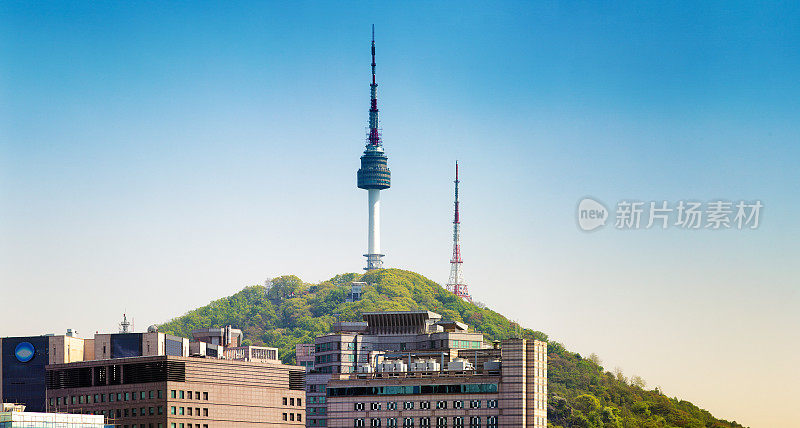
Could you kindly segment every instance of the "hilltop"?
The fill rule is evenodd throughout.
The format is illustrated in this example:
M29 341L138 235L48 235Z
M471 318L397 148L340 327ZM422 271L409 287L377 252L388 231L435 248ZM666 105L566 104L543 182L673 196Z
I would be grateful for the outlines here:
M328 333L338 316L341 321L361 321L360 313L369 311L428 310L441 314L445 319L466 322L472 329L483 333L486 340L499 340L515 336L548 341L549 365L548 380L549 426L557 427L742 427L737 423L718 419L689 402L666 396L657 389L647 390L644 381L636 376L630 381L620 372L612 373L604 370L599 359L592 354L589 359L568 351L560 343L548 339L546 334L519 326L500 314L482 305L463 301L434 282L417 273L395 269L384 269L361 274L346 273L317 284L309 284L292 275L273 279L271 286L250 286L231 296L217 300L161 325L160 331L188 337L193 329L231 324L242 329L246 343L278 347L280 359L287 363L295 362L295 344L313 342L314 337ZM346 286L354 281L367 282L361 301L345 303Z

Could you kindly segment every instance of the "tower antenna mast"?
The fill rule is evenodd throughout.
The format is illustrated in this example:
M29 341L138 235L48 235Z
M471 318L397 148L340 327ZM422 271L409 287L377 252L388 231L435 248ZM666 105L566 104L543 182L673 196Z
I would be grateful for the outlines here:
M458 163L456 160L455 169L455 181L454 215L453 226L453 250L452 257L450 261L451 266L449 279L446 285L447 290L455 294L463 299L471 302L472 300L468 290L468 286L464 282L462 268L463 261L461 257L460 236L459 192L458 192L460 180L459 179L459 172Z

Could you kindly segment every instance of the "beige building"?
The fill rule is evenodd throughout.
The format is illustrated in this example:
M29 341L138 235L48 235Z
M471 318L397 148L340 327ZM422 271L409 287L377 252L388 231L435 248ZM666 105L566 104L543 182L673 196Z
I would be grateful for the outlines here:
M459 350L457 357L441 366L432 358L420 358L413 353L399 359L379 361L371 367L365 367L358 373L338 374L331 377L326 386L327 427L437 427L468 428L527 427L545 428L547 424L547 350L545 342L510 338L492 349Z
M47 404L51 411L57 412L102 414L108 418L110 424L123 428L189 428L269 426L303 426L305 422L305 393L303 389L305 371L304 367L284 365L278 362L248 362L209 358L198 358L167 356L156 356L87 361L67 364L47 365Z

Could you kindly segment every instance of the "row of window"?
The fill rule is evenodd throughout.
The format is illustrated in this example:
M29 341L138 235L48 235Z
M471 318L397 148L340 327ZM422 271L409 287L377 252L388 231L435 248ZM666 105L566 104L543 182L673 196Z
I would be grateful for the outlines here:
M116 409L104 410L100 412L102 414L110 418L121 418L145 416L162 415L164 414L164 409L162 405L157 407L149 407Z
M282 414L283 420L284 421L297 421L302 422L302 414L298 413L284 413Z
M315 404L320 403L318 404L323 404L327 401L325 396L310 396L308 397L307 398L307 404Z
M93 404L109 402L114 402L143 400L156 398L163 399L163 390L149 390L151 391L127 392L123 392L104 394L96 394L56 397L50 397L49 402L50 406L74 405L81 404Z
M496 393L499 385L495 384L479 383L481 384L459 384L437 385L417 385L385 386L367 387L363 386L353 387L333 387L327 389L327 395L332 397L337 396L371 396L394 395L414 395L447 394L461 394Z
M461 409L465 408L465 400L454 400L452 403L452 409ZM477 409L481 408L482 400L469 400L468 404L470 409ZM382 402L370 402L368 408L372 411L378 411L382 410ZM437 400L435 406L436 409L447 409L449 401L443 400ZM418 401L419 409L427 410L431 408L431 401ZM413 410L415 407L415 401L405 401L403 404L403 410ZM499 402L495 399L488 399L486 403L487 408L497 408ZM356 402L354 405L354 411L364 411L366 407L364 402ZM397 402L386 402L386 410L397 410Z
M298 406L302 406L302 399L300 398L289 397L287 400L287 397L282 397L282 404L285 406L289 405L293 406L297 405Z
M185 391L181 390L170 390L170 398L175 399L185 399L192 400L194 395L194 400L200 400L201 395L201 391L193 391L189 390ZM202 400L207 401L209 400L208 392L202 392Z
M169 428L192 428L193 424L191 423L171 423ZM194 423L194 428L200 428L201 426L200 424L195 424ZM203 424L202 423L202 428L208 428L208 424ZM143 428L143 424L142 423L141 427ZM134 424L133 428L136 428ZM161 425L160 423L159 426Z
M196 416L200 416L201 408L194 408L194 413L192 407L186 407L170 406L170 415L181 415ZM207 408L202 408L202 417L208 417L209 413Z
M437 417L433 420L436 428L447 428L449 420L452 419L452 428L481 428L483 421L481 416L472 416L468 418L458 416L453 418L443 417ZM386 418L386 427L395 428L399 426L398 423L402 423L402 427L407 428L415 427L415 418L407 417L405 418ZM369 425L366 425L366 418L355 418L353 427L363 427L368 426L373 427L382 427L383 418L368 418ZM486 428L497 428L498 420L498 416L489 416L485 418ZM424 428L430 428L432 423L432 417L422 417L418 419L419 427Z
M307 415L312 416L323 416L327 414L327 408L325 407L310 407L306 409L306 411Z

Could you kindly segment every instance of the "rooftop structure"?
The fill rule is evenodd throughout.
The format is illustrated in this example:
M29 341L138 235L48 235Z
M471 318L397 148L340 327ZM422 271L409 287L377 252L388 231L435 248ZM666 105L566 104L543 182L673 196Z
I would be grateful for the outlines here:
M369 128L365 150L361 158L361 166L357 173L357 187L368 191L369 226L368 231L368 252L364 255L367 259L365 270L379 269L383 267L380 245L380 191L390 187L390 171L387 164L388 160L383 148L378 123L377 88L375 73L376 64L375 55L374 24L371 48L372 58L372 82L370 86L370 93Z
M232 346L236 347L241 346L243 335L242 331L240 329L232 328L229 324L228 326L217 328L208 328L196 329L191 332L192 336L195 340L225 347Z
M42 428L110 428L113 426L105 424L105 418L101 415L64 414L60 413L25 412L23 406L13 405L8 407L7 403L3 403L3 408L0 412L0 427L5 428L27 428L31 427Z

